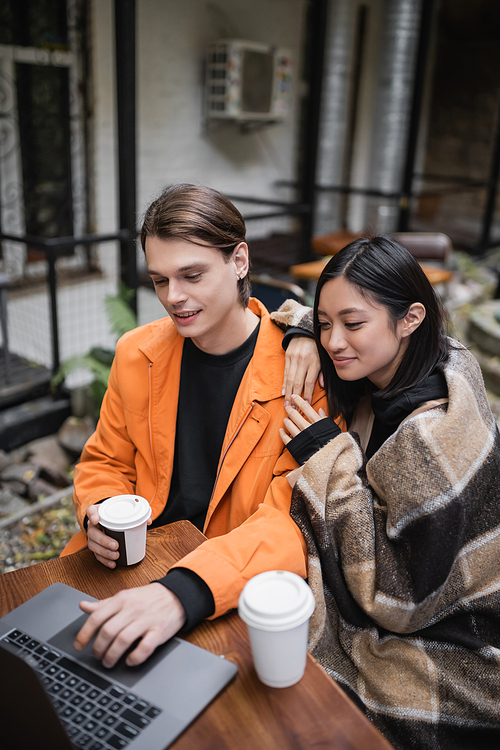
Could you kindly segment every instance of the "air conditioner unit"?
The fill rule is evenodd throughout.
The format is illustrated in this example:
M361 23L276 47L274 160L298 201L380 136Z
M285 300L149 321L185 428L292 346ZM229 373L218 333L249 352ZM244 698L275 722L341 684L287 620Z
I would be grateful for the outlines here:
M292 58L289 50L255 42L235 39L221 39L210 45L206 62L206 116L211 119L235 120L240 122L279 121L286 119L289 114L291 105L292 71Z

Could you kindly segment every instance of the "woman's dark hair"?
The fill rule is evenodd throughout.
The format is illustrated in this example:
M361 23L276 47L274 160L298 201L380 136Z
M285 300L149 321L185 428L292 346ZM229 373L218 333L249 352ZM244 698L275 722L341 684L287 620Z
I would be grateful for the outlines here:
M196 243L208 245L220 251L228 263L235 248L241 242L245 242L246 230L244 219L236 207L221 193L208 187L186 184L176 184L165 189L159 197L153 201L146 210L141 231L141 244L144 252L147 236L165 240L174 237ZM249 273L238 281L239 300L244 307L248 306L251 288Z
M425 307L426 315L419 327L411 334L409 343L399 367L388 386L378 393L384 397L393 396L413 386L430 374L434 368L442 366L448 357L448 342L444 328L446 316L442 305L419 264L405 248L393 239L381 236L370 239L359 239L346 246L327 263L317 284L314 308L314 332L325 380L329 412L334 417L341 415L349 422L359 399L370 389L367 377L356 381L344 381L339 377L329 356L321 344L317 313L321 290L328 281L343 276L364 296L386 307L393 325L404 317L413 303L419 302Z

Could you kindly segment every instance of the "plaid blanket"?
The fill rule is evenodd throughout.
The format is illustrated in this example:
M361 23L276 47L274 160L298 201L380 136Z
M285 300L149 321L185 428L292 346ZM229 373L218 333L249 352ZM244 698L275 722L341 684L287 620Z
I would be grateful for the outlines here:
M292 516L304 534L308 549L308 576L317 602L310 629L310 650L325 670L362 704L363 709L396 748L469 749L500 748L500 439L476 360L463 346L452 341L449 361L445 369L450 401L408 417L367 463L356 434L343 433L315 454L305 465L293 493Z

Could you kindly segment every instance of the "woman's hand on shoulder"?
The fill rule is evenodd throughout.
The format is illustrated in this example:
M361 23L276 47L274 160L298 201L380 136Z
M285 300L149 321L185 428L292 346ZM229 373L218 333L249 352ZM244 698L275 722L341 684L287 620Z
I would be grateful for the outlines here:
M288 346L286 352L285 368L283 386L283 393L286 402L290 402L292 394L302 394L305 401L310 402L318 375L321 379L321 369L318 351L314 340L306 336L294 335ZM323 385L322 378L319 385Z
M284 418L284 427L279 430L282 442L286 445L301 432L309 427L314 423L326 418L326 414L321 407L318 412L303 398L295 394L291 395L291 405L285 406L285 410L288 416Z

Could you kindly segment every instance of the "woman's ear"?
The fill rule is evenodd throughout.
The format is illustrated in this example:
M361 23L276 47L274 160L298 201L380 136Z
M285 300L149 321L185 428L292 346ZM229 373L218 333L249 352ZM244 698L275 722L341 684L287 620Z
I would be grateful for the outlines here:
M426 315L426 310L423 304L418 302L412 304L404 318L400 321L402 337L408 337L420 326Z
M249 268L249 256L248 247L245 242L240 242L235 248L232 255L232 261L235 265L237 278L240 279L244 278L248 274Z

